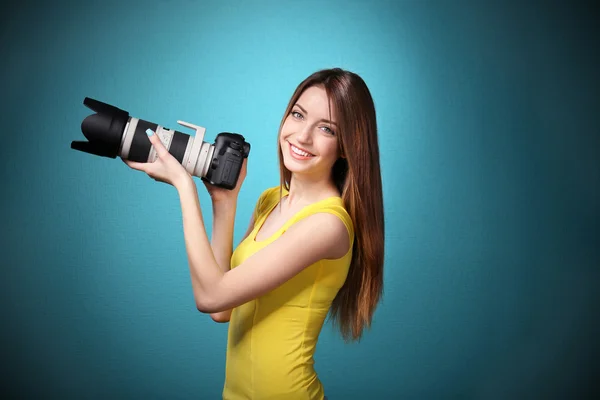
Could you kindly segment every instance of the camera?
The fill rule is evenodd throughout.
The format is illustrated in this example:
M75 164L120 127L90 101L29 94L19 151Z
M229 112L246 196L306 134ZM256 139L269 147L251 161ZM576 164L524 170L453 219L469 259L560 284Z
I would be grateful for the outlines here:
M73 141L70 148L99 156L114 158L118 156L124 159L139 162L155 162L157 155L145 131L150 128L158 136L165 147L184 167L190 174L208 182L213 185L231 190L236 186L244 158L249 157L250 145L241 134L222 132L216 136L214 145L203 141L205 128L182 121L176 121L181 125L196 131L195 137L148 121L130 116L128 112L111 105L86 97L83 104L95 112L84 119L81 125L82 132L88 141Z

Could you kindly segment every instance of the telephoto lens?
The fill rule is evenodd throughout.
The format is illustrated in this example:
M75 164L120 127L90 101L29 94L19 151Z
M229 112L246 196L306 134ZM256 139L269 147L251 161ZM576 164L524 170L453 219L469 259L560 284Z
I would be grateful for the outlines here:
M206 129L183 121L176 121L181 125L195 130L196 134L192 136L178 131L169 129L155 123L129 116L128 112L111 105L86 97L82 103L95 112L84 119L81 125L82 132L88 141L73 141L70 148L98 156L114 158L118 156L123 159L139 162L155 162L157 155L145 131L150 128L158 136L165 147L184 167L190 174L217 186L231 190L236 186L244 158L249 157L250 145L241 134L222 132L216 136L214 145L203 141Z

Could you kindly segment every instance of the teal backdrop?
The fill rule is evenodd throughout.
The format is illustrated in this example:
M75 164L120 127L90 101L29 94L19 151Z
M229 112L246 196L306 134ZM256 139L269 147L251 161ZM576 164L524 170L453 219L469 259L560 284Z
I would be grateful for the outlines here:
M2 11L0 29L2 54L1 231L2 394L22 398L101 399L218 399L223 388L227 328L195 310L184 244L180 206L176 190L114 160L71 150L71 141L84 139L79 124L91 111L81 103L86 96L120 107L134 116L176 129L178 119L205 126L207 142L223 131L242 133L252 144L247 177L241 191L235 230L235 244L242 238L259 193L278 182L277 129L288 100L297 84L317 69L342 66L363 76L376 102L385 202L385 293L371 326L360 343L345 343L329 323L322 329L314 364L330 399L515 399L580 398L598 388L591 382L598 354L596 293L599 280L599 51L597 7L591 2L350 1L188 1L18 2ZM195 180L209 235L212 221L210 198L200 180Z

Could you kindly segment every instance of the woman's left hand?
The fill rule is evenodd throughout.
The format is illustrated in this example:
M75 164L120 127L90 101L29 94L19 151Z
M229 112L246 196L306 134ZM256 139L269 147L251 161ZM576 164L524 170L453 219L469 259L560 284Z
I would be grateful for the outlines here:
M157 158L154 162L146 163L135 162L128 160L122 159L124 163L133 169L144 172L156 181L167 183L177 188L181 184L187 180L192 179L191 175L187 172L183 166L176 158L171 155L155 133L148 129L146 133L150 134L149 139L157 154Z

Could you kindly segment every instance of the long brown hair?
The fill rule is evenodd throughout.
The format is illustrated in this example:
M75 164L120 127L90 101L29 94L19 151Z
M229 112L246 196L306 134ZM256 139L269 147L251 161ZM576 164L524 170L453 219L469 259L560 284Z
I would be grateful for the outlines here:
M383 293L384 227L383 202L375 108L371 94L362 78L356 74L339 68L317 71L301 82L294 92L286 108L280 127L279 132L294 105L303 92L309 87L319 85L325 88L330 104L334 106L337 113L338 137L342 157L337 160L332 169L332 176L354 225L355 238L351 263L346 281L332 302L330 316L335 325L339 325L342 336L345 340L360 340L364 327L370 327L373 315ZM291 179L291 173L284 165L282 153L278 137L279 159L281 186L288 190Z

